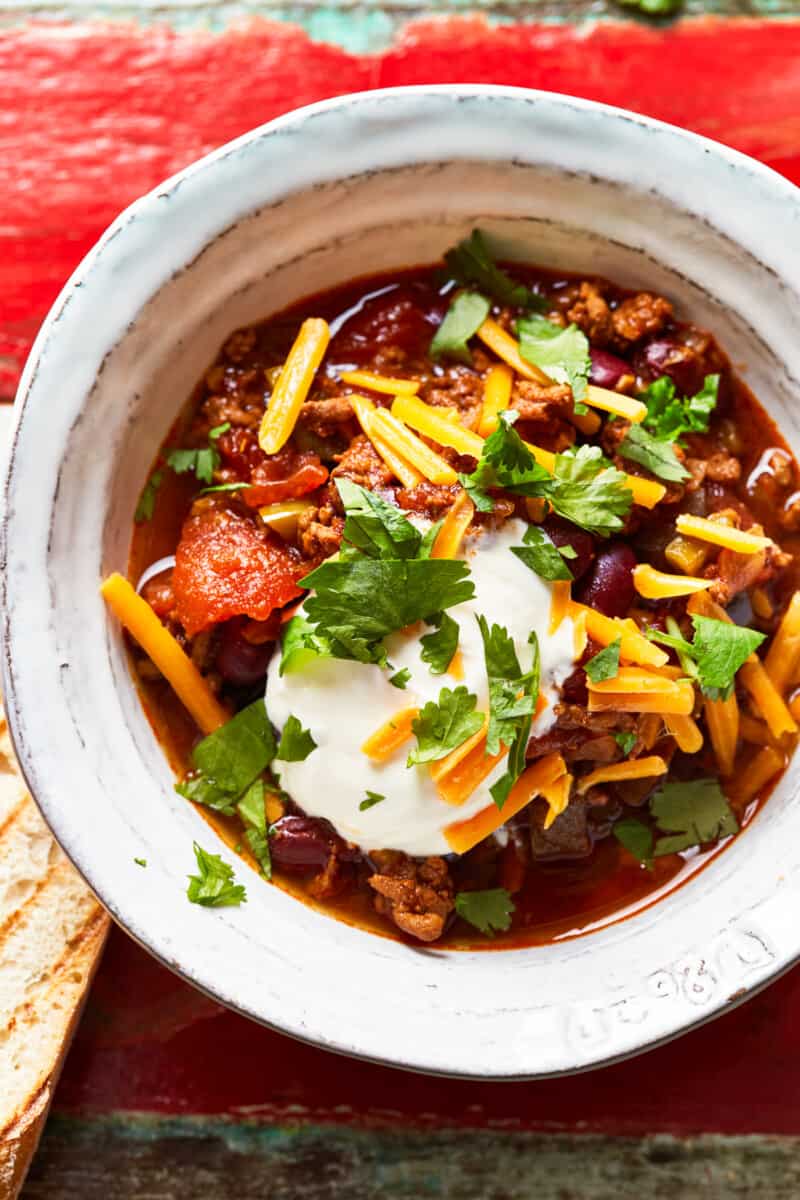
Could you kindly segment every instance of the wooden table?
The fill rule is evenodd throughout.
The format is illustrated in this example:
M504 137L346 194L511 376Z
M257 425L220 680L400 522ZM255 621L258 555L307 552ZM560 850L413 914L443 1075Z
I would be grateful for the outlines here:
M268 1195L274 1200L418 1200L569 1200L580 1197L797 1197L800 1193L800 976L796 972L711 1026L636 1060L582 1077L527 1085L486 1085L417 1077L332 1056L273 1034L232 1015L170 975L119 932L114 933L62 1079L48 1131L24 1192L27 1197L245 1200ZM0 396L10 399L38 324L70 271L122 205L198 155L294 105L356 89L420 82L487 81L549 88L623 105L691 128L753 154L800 184L800 4L716 0L716 18L702 18L699 0L679 24L644 24L625 19L602 0L572 3L487 0L485 18L425 19L415 0L354 7L342 0L315 7L300 0L267 2L255 20L251 5L185 0L170 6L109 0L91 13L43 0L34 10L10 5L0 11ZM459 0L440 0L439 13L463 9Z

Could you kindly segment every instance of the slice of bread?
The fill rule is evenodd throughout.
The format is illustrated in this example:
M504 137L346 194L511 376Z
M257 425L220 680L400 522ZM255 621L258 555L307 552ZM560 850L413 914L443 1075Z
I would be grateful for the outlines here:
M16 1198L39 1139L59 1072L109 928L108 916L56 844L24 786L15 761L4 716L0 708L0 1200Z

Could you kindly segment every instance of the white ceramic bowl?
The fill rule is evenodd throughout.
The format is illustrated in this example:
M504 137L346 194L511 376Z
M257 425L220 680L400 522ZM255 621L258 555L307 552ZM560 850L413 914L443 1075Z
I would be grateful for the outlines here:
M714 330L789 439L797 445L800 384L800 211L797 191L776 174L720 146L656 122L568 97L510 89L458 86L403 89L344 97L290 114L228 145L170 180L123 213L67 284L38 337L22 382L6 500L4 554L5 692L16 748L33 793L63 847L117 920L164 962L227 1005L286 1032L336 1050L422 1070L478 1077L533 1077L582 1069L636 1052L708 1018L790 965L800 952L797 917L800 829L796 762L755 824L717 861L667 900L609 928L552 947L495 953L455 953L409 948L338 923L251 876L248 903L239 909L207 910L188 904L184 894L195 836L212 848L215 836L172 787L173 779L133 691L117 626L107 618L96 587L106 572L125 569L133 509L156 449L196 380L231 329L353 276L434 260L476 223L488 230L510 256L601 274L671 295L683 314Z

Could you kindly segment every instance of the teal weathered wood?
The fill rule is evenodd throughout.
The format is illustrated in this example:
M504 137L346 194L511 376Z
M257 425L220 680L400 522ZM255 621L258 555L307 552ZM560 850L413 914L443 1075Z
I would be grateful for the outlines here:
M492 1130L414 1132L313 1125L293 1128L198 1119L114 1117L80 1121L56 1117L50 1122L21 1200L195 1200L384 1200L658 1200L795 1200L800 1194L800 1139L704 1136L682 1141L665 1135L641 1139L514 1133Z

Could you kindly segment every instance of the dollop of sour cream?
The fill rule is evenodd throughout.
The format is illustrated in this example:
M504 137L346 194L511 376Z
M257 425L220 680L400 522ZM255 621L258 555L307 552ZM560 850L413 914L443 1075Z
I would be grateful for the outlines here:
M455 807L440 799L426 764L406 767L406 757L415 743L411 738L385 763L372 762L360 749L366 739L401 709L437 700L442 687L464 686L477 697L477 711L488 712L489 698L483 646L476 615L505 627L514 642L522 672L530 669L532 650L528 640L532 631L538 634L541 657L541 693L548 705L533 721L532 736L545 732L553 722L559 687L574 667L574 632L572 619L565 617L555 634L549 634L552 585L532 572L510 550L521 543L527 524L514 518L496 532L476 535L465 540L461 555L469 562L475 597L446 611L458 622L463 678L457 680L451 674L433 675L420 656L420 635L431 631L422 624L386 639L394 672L407 668L411 676L404 691L388 683L390 673L374 665L335 659L316 659L296 673L279 674L279 655L273 656L268 673L265 701L271 722L280 730L292 714L312 733L318 747L302 762L273 762L282 786L308 815L328 818L343 838L366 849L396 849L416 857L450 852L443 831L448 824L467 819L493 803L489 788L506 770L505 756L462 806ZM358 807L370 791L386 798L362 812Z

